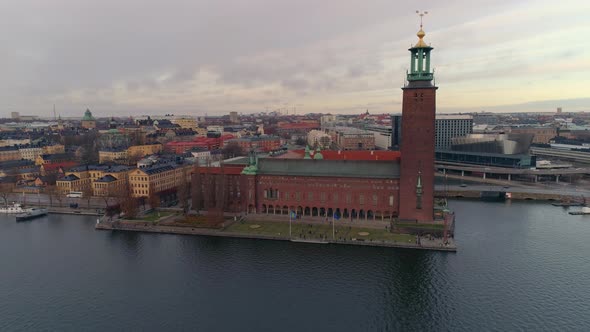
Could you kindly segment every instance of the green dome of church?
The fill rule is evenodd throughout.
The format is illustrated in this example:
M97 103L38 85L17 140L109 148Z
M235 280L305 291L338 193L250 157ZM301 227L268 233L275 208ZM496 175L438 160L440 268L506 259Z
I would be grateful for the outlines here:
M87 109L84 114L82 121L94 121L95 119L92 115L91 111L88 109Z

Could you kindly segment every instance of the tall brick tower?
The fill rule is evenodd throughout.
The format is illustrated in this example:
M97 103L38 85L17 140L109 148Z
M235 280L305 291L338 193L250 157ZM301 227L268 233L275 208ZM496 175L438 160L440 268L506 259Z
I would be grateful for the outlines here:
M432 84L434 76L430 66L430 53L433 48L426 44L423 39L426 33L422 30L422 17L424 13L420 13L421 20L420 29L417 34L419 39L416 45L409 49L411 53L411 62L410 71L407 75L407 83L403 88L401 156L400 205L399 219L403 221L433 222L434 194L435 142L435 129L436 93L437 87Z

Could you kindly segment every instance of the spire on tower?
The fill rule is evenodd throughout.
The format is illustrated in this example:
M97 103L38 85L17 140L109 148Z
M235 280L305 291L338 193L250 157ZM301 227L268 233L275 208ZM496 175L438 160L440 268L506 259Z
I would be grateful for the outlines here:
M420 17L420 30L416 33L419 39L418 43L413 47L427 47L426 43L423 40L424 36L426 35L424 31L423 30L423 17L428 14L428 11L422 11L416 10L416 15L417 13Z

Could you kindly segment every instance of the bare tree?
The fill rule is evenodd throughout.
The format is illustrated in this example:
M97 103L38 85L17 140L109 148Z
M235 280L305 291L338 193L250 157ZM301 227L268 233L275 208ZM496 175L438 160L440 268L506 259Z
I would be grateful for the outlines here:
M7 182L4 182L0 183L0 199L1 197L4 201L5 206L9 205L8 204L8 198L13 191L15 185L14 184L14 183Z
M244 153L242 149L237 142L230 142L222 149L222 153L225 160L226 159L244 155Z
M89 186L85 186L82 191L83 192L83 196L87 201L87 208L89 209L90 207L90 203L94 193L93 190L91 183Z
M180 206L183 210L183 214L186 215L189 209L190 189L190 183L188 179L189 172L189 168L183 165L182 170L181 180L177 187L177 193L180 204Z
M151 192L148 198L148 202L151 208L155 210L156 209L160 207L160 198L158 194Z
M57 190L55 185L53 185L47 184L44 190L45 194L48 196L49 202L49 206L53 206L53 200L56 196L57 194Z
M120 207L121 211L127 219L133 219L138 215L139 211L139 204L137 198L132 197L131 189L128 183L118 188L119 190L117 196L117 200Z

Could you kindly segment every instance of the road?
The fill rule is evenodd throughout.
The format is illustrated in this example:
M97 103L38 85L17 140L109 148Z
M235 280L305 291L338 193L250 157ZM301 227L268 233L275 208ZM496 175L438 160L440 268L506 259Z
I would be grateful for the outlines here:
M441 191L447 190L452 191L496 191L525 193L544 194L554 194L574 196L581 196L590 197L590 190L569 186L538 186L532 187L510 186L490 185L470 184L464 187L460 185L446 185L446 189L444 185L436 185L434 190Z
M84 208L100 208L102 209L106 207L105 200L101 197L92 197L90 200L90 205L88 205L88 200L85 198L72 198L62 197L61 202L54 196L51 206L60 207L68 207L70 203L78 203L79 207ZM16 202L29 204L30 205L36 205L49 206L50 202L49 195L45 194L25 194L13 193L8 196L8 203ZM108 203L112 205L115 204L115 200L111 197ZM1 200L0 204L5 204Z

